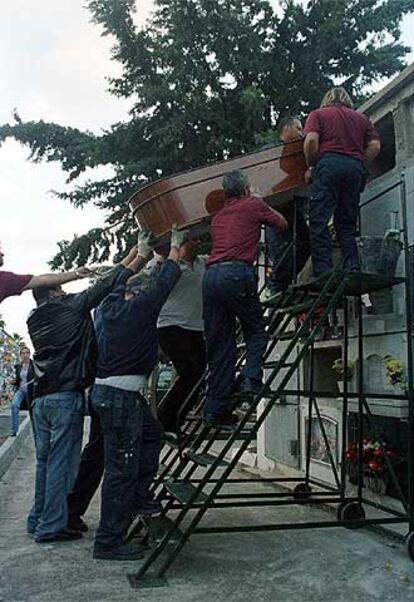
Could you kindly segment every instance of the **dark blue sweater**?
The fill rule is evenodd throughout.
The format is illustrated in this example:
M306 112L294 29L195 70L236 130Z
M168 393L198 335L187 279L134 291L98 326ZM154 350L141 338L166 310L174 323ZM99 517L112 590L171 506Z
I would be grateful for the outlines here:
M158 352L157 337L157 319L160 311L168 296L181 274L178 264L171 260L167 260L162 266L159 272L152 275L148 287L139 291L133 299L129 300L124 299L126 277L124 282L119 281L119 287L104 300L96 311L95 320L95 327L98 346L98 362L97 377L102 378L120 375L148 375L153 369L157 361Z

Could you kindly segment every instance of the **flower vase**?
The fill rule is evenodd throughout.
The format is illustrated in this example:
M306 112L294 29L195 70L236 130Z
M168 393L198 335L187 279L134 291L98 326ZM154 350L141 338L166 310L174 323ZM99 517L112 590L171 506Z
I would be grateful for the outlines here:
M342 395L344 392L344 381L342 380L338 380L337 383L338 390ZM351 381L348 381L348 385L347 390L349 393L351 389Z

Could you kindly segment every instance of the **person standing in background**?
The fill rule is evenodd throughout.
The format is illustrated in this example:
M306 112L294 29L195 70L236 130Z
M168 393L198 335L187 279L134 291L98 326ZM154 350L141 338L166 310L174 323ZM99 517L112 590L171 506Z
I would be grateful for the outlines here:
M34 368L30 350L28 347L25 346L20 349L20 362L14 366L15 372L15 378L12 383L16 388L11 404L11 436L16 436L19 430L20 419L19 415L20 409L27 409L30 413L30 404L33 394L33 390Z

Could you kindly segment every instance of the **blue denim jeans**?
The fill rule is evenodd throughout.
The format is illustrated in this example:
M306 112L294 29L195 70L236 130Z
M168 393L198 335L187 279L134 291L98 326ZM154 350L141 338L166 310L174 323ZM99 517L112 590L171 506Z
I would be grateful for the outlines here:
M234 387L237 354L236 339L236 318L238 318L246 344L247 351L246 364L243 370L243 377L255 385L261 384L263 373L262 368L263 358L268 342L262 308L257 292L257 281L252 267L242 262L222 262L208 266L203 277L203 307L209 373L204 413L216 415L229 413L232 408L231 397Z
M11 404L11 431L13 434L17 434L19 429L20 420L19 415L21 405L24 400L27 399L27 395L21 390L17 390L14 395Z
M36 398L33 403L33 423L36 451L36 465L35 496L33 506L29 515L27 526L29 532L35 532L37 538L52 535L66 528L68 519L67 497L75 481L79 466L83 426L84 398L82 393L75 391L64 391Z
M152 498L149 490L158 469L161 444L162 427L154 417L146 400L138 393L103 385L94 385L91 396L93 408L100 417L104 439L104 474L102 488L100 523L95 536L95 548L115 549L122 544L135 509Z
M328 229L328 223L333 214L336 235L340 245L343 257L343 267L347 270L359 270L359 263L357 247L355 237L356 236L360 193L364 176L363 164L358 160L348 156L335 153L326 153L320 158L314 171L310 199L310 227L311 251L314 275L317 276L333 268L331 240Z

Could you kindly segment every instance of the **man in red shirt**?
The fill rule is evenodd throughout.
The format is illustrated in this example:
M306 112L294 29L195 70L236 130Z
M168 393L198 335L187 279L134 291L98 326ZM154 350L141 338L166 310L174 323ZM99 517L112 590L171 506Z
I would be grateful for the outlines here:
M20 275L4 271L0 271L0 303L6 298L12 296L18 296L23 292L38 287L44 286L52 288L77 279L82 278L88 275L88 271L81 268L72 272L53 274L48 274L37 276L29 275ZM2 267L4 262L4 254L0 248L0 267Z
M237 425L237 416L231 413L232 406L231 397L234 386L237 353L236 340L236 318L239 319L247 349L246 365L243 370L243 392L250 395L257 393L262 384L262 366L268 338L266 333L262 309L257 292L257 283L253 265L257 257L257 249L262 224L285 230L288 226L284 217L266 205L261 199L250 196L249 183L244 173L240 171L233 171L223 177L223 187L226 199L224 206L213 219L211 229L213 247L207 263L203 281L203 309L209 371L204 418L206 424L231 431Z
M331 242L327 225L333 214L336 234L342 250L344 269L354 271L359 269L358 253L355 238L356 234L360 194L364 179L364 165L373 161L380 151L380 140L372 123L367 116L353 109L353 102L343 87L337 87L328 91L322 101L320 108L310 113L306 121L304 151L308 168L307 179L312 181L310 204L310 227L311 249L314 275L318 276L333 268Z

